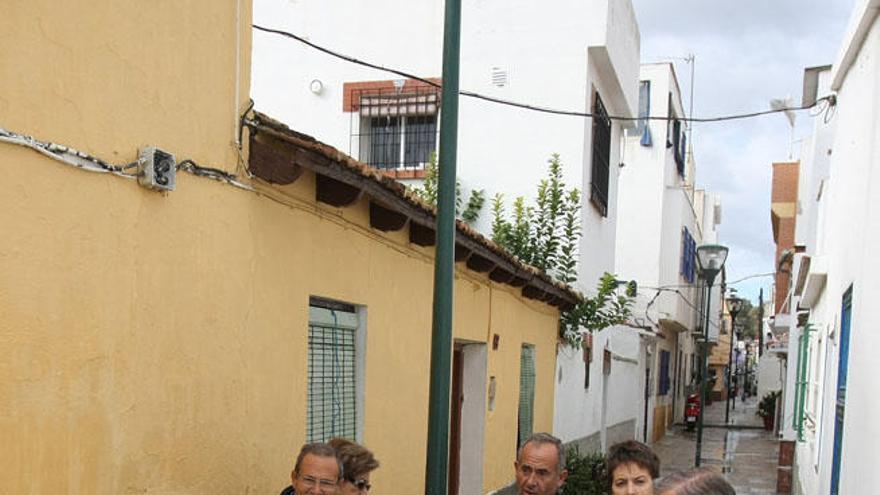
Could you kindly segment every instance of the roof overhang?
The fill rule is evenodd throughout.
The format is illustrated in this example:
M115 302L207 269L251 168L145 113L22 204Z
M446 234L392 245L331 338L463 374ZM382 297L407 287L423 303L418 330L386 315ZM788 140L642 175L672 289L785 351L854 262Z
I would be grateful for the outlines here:
M873 24L880 14L880 0L861 0L860 4L854 9L841 50L834 65L832 72L831 90L836 91L840 90L850 68L861 50L865 40Z

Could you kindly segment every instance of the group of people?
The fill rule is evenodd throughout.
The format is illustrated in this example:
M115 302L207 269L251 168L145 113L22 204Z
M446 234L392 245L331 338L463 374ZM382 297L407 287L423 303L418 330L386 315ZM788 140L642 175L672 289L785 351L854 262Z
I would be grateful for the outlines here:
M655 482L659 478L660 462L656 454L645 444L632 440L612 445L606 458L606 470L609 484L608 492L613 495L735 495L734 488L718 473L706 468L698 468L685 472L673 473ZM553 495L561 490L568 475L565 465L565 456L562 441L548 433L538 433L531 436L519 449L515 463L517 495Z
M656 454L645 444L632 440L616 444L611 447L606 458L606 468L609 482L608 491L611 495L735 495L735 491L721 475L709 469L701 468L671 474L659 480L660 462ZM280 495L364 495L371 489L370 476L380 463L368 449L347 439L335 438L326 443L311 443L302 447L291 473L291 484ZM553 495L560 492L568 475L565 465L565 452L561 440L547 433L537 433L528 438L518 451L515 463L515 486L517 495Z

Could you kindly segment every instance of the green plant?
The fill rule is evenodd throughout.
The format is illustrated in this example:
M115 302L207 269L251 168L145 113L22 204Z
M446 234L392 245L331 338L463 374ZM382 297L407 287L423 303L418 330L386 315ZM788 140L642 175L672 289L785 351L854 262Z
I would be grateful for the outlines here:
M539 183L535 204L531 206L526 205L523 197L517 197L513 203L513 215L510 220L506 217L503 194L496 194L492 201L492 239L524 262L543 270L561 283L572 284L577 281L577 270L578 244L582 234L580 213L582 205L582 196L576 187L567 191L562 175L562 165L558 154L553 154L548 162L548 176ZM596 296L584 298L582 303L560 316L560 340L573 347L580 347L582 340L581 327L591 331L598 331L613 325L624 323L631 315L632 295L617 296L617 280L612 274L605 273L598 282Z
M775 418L776 405L778 397L781 395L781 391L771 391L764 395L760 401L755 415L757 415L763 418Z
M461 211L463 201L461 192L462 188L461 182L456 178L455 193L455 212L456 216L471 225L477 221L481 212L485 202L484 189L475 189L471 190L465 210ZM438 170L437 157L436 153L432 153L425 167L425 175L421 186L412 188L412 189L422 200L431 205L436 207L438 199Z
M562 495L601 495L606 493L607 483L605 456L599 452L582 455L576 446L568 449L566 453L566 465L568 472L568 476L562 490Z

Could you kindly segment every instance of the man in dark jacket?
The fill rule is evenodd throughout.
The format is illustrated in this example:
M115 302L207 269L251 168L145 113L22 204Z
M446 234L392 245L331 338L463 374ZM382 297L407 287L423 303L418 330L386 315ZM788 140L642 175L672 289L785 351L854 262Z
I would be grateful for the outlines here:
M337 495L340 481L343 475L341 461L337 458L336 453L332 447L325 443L314 443L303 446L297 458L291 477L292 484L282 491L280 495Z

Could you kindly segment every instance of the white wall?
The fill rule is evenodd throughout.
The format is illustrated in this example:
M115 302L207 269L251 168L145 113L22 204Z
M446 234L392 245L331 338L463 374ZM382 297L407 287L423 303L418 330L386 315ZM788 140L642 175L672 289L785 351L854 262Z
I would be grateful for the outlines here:
M829 178L823 188L822 203L817 205L815 254L827 260L827 280L824 290L811 309L810 320L819 331L815 344L822 338L822 358L810 361L813 368L823 379L821 396L817 398L817 427L797 449L798 481L806 493L826 493L830 486L834 429L834 397L836 392L839 351L841 302L844 292L852 285L853 297L845 422L843 432L843 458L839 493L857 493L867 487L880 483L880 473L875 468L880 457L874 441L880 434L880 428L875 419L880 410L875 378L878 371L875 351L880 345L880 339L874 330L880 322L880 309L875 302L880 294L880 286L876 282L880 269L875 250L880 240L880 200L880 70L880 22L877 17L880 2L862 0L856 10L848 36L832 74L833 88L838 94L838 106L833 117L836 124L830 161Z

